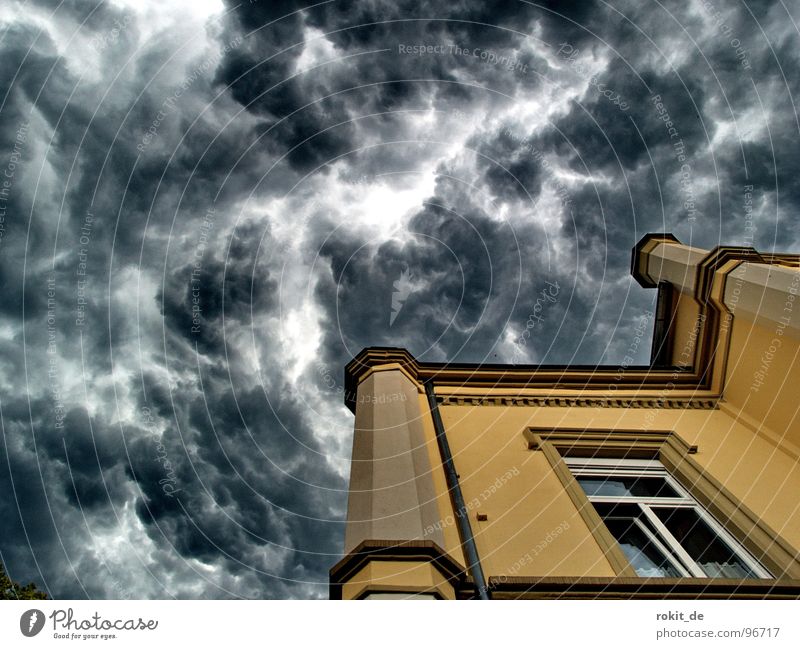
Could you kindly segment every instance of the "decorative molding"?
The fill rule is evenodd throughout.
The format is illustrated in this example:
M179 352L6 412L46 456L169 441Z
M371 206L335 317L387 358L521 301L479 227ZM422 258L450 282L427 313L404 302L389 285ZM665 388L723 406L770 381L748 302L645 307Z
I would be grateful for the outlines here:
M446 395L437 395L437 403L446 406L515 406L538 407L591 407L614 408L647 408L670 409L697 409L712 410L718 408L718 398L678 398L662 399L649 397L627 397L621 398L599 397L574 397L496 396Z
M407 600L428 599L442 600L446 599L438 590L434 589L427 591L422 591L412 590L405 587L400 587L387 585L383 585L378 588L366 586L352 599L361 600L371 599L375 595L395 595L391 599Z
M735 261L747 261L793 267L800 265L800 255L778 254L762 254L750 247L718 246L706 254L697 265L693 298L699 303L702 325L698 334L693 367L629 366L616 387L621 391L677 389L710 392L710 397L689 399L643 400L636 397L614 399L605 397L579 401L578 405L617 407L649 407L704 408L716 407L719 368L724 369L724 363L716 365L717 356L725 357L725 345L718 349L721 325L726 323L713 299L714 288L723 284L725 275L736 266ZM357 384L370 368L396 362L419 385L430 379L434 380L438 389L449 387L474 387L488 390L530 388L542 388L555 391L590 389L600 391L619 378L619 367L610 365L526 365L420 362L404 348L382 347L368 347L355 356L345 368L345 404L354 412ZM632 272L635 279L645 287L656 287L654 281L645 275L641 267L647 252L661 243L681 244L679 240L669 233L647 234L632 250ZM654 341L656 348L669 348L671 331ZM551 401L528 403L525 397L512 397L523 400L518 405L563 405Z
M629 577L636 577L637 575L618 543L606 526L562 458L559 452L552 443L543 443L538 450L542 451L575 507L612 568L618 576Z
M662 430L649 431L621 429L594 429L528 427L522 431L529 448L543 453L609 563L619 577L638 577L615 538L610 532L563 459L562 454L569 454L587 457L658 458L663 448L670 447L678 457L697 452L697 447L689 444L672 431Z
M466 572L463 566L443 550L439 545L429 540L416 540L402 541L369 539L362 542L329 570L329 599L342 599L342 586L372 561L430 562L443 577L449 582L457 593L466 576ZM387 586L383 585L376 588L375 592L387 592ZM359 593L359 597L365 596L370 588L366 587ZM405 587L401 592L410 592Z
M743 580L688 578L642 578L554 577L536 578L501 576L490 576L489 583L493 599L708 599L800 599L800 580L747 579Z
M390 363L372 366L359 376L359 384L371 376L376 373L391 371L398 371L404 375L415 387L419 394L425 394L424 388L417 380L416 376L412 375L402 364L394 362L395 363Z
M667 430L607 429L591 428L591 430L575 428L529 427L522 431L530 450L539 450L548 442L562 454L570 454L585 457L627 457L632 459L657 458L665 447L673 448L678 457L697 453L698 447L687 443L673 431Z
M694 293L697 300L702 304L710 302L712 288L716 273L732 261L741 262L745 261L761 263L768 263L758 251L751 247L723 246L716 246L698 264L695 288ZM732 265L728 272L736 266Z
M522 431L530 449L543 452L582 517L620 577L630 576L629 565L617 543L605 526L562 458L566 454L583 457L646 458L658 459L686 490L768 569L779 578L800 579L800 553L789 543L731 494L726 488L691 457L698 452L698 447L689 444L673 431L646 431L611 429L594 429L528 427Z
M619 577L638 577L617 542L604 523L563 459L563 455L591 457L657 458L665 447L671 448L676 456L686 456L697 452L697 446L688 444L671 430L591 429L539 427L528 427L522 431L530 449L542 452L554 471L587 527L603 552L607 560Z
M699 376L689 367L674 367L628 366L620 380L619 366L577 365L520 365L498 364L436 363L420 363L405 348L371 347L361 351L345 368L345 405L355 413L357 386L372 367L396 364L403 368L405 374L421 385L430 379L435 382L437 390L449 387L474 387L488 390L507 389L544 388L550 390L582 390L609 391L608 385L614 384L618 391L634 392L644 390L679 390L697 392ZM622 408L627 402L636 401L637 397L605 398L600 401L623 401ZM711 393L708 398L716 398Z

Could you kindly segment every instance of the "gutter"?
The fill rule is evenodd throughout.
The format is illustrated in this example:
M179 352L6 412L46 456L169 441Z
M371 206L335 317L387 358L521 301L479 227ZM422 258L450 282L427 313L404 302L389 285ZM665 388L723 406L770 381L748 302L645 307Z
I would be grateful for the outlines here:
M472 531L458 477L435 397L433 379L428 379L424 384L435 432L449 493L455 513L458 530L462 545L468 564L467 569L474 581L479 599L484 600L491 599L489 594Z

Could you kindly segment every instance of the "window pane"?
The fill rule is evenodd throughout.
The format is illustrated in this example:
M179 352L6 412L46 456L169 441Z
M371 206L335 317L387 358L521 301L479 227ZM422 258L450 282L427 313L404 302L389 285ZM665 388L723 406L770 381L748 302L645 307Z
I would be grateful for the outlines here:
M747 566L734 552L729 546L718 537L706 522L702 520L696 511L690 508L675 508L653 507L655 513L691 557L709 577L732 578L756 577Z
M576 479L589 497L595 496L618 497L642 497L646 498L655 497L675 498L680 497L669 485L663 477L629 477L581 476Z
M616 538L622 549L638 576L645 577L677 577L681 574L636 524L632 518L605 518L604 521L612 535Z

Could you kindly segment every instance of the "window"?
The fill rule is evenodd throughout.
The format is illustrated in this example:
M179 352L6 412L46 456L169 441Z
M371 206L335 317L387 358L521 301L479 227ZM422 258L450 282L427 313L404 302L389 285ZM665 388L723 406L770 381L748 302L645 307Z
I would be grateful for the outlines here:
M639 577L772 578L771 574L715 521L711 515L672 477L659 460L630 460L599 458L577 458L565 457L564 461L611 534L615 539Z

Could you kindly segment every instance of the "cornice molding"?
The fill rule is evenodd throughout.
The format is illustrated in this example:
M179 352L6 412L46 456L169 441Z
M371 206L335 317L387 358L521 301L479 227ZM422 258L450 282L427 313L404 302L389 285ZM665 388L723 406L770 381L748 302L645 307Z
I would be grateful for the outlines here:
M382 365L395 364L420 386L427 380L433 380L438 389L452 387L525 389L574 390L592 389L599 391L613 383L619 392L658 389L708 391L710 396L697 399L663 399L648 397L595 397L574 399L574 404L604 407L630 407L715 408L721 384L716 378L715 365L717 357L725 357L727 351L718 349L720 324L727 315L721 312L714 298L715 287L736 265L733 261L751 261L759 263L793 265L800 263L800 256L784 254L762 254L750 247L718 246L705 255L697 267L694 295L700 306L701 322L693 366L688 368L676 367L631 366L626 368L621 380L617 366L471 364L420 362L404 348L372 347L363 349L345 368L345 403L354 413L358 385L370 369ZM632 252L632 275L644 287L655 287L653 280L644 274L641 267L644 252L663 242L681 244L674 235L667 233L647 234L637 243ZM557 405L547 397L514 397L508 405L531 405L525 400L540 399L534 404ZM668 346L669 341L666 337L657 343Z
M621 398L599 397L564 397L510 396L478 396L446 395L437 397L437 403L446 406L511 406L534 407L576 407L674 409L699 409L712 410L718 408L718 398L675 398L663 399L655 397L627 397Z
M752 247L718 246L713 249L702 259L698 265L695 288L695 297L702 304L710 302L712 288L716 272L731 261L763 263L770 263L757 251Z
M800 599L800 580L790 579L771 580L761 579L734 580L730 579L608 577L604 578L582 577L548 577L534 578L510 576L490 576L489 585L493 599L516 599L520 598L541 599L781 599Z
M673 367L655 369L648 366L629 366L621 376L619 366L473 364L457 363L424 363L418 361L404 348L372 347L361 351L345 368L345 404L354 412L358 385L376 367L385 366L400 370L420 386L427 380L433 380L437 388L458 387L483 388L489 390L500 388L510 389L585 390L609 391L610 384L618 392L646 390L697 390L697 378L691 368ZM639 397L634 396L616 397L605 396L590 399L604 401L611 407L629 407L612 403L620 400L647 407L644 401L685 401L681 398L663 400L655 396ZM513 397L521 400L528 397Z
M342 586L372 561L421 561L430 562L453 587L457 591L466 578L465 568L434 542L429 540L381 540L369 539L362 542L330 569L329 576L330 599L342 599Z

